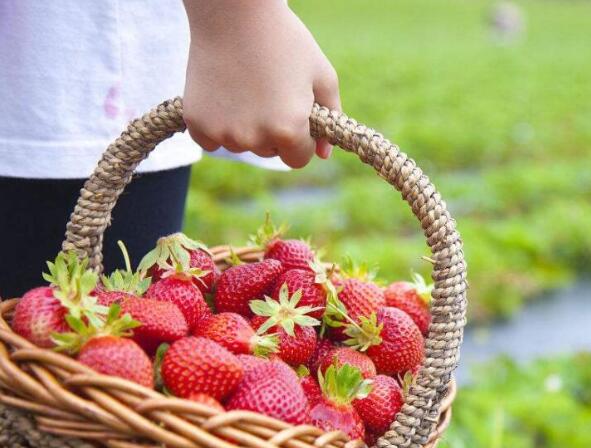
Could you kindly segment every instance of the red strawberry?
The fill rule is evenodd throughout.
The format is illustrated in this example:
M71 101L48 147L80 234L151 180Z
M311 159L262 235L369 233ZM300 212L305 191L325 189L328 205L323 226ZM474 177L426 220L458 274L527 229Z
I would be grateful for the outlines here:
M79 362L89 367L102 374L120 377L132 381L149 388L153 388L153 367L151 362L146 354L133 340L125 338L113 336L99 336L91 339L83 345L77 358Z
M77 360L98 372L107 375L117 376L150 388L154 387L153 375L154 371L152 363L146 354L136 342L125 337L130 335L128 330L138 327L140 324L132 319L130 315L126 314L120 317L120 308L119 304L114 304L109 308L107 316L92 315L85 315L86 320L75 316L70 312L66 318L73 332L53 335L57 346L57 350L66 351L72 354L77 354Z
M233 392L242 379L243 369L238 359L222 346L211 340L199 337L186 337L173 343L164 356L161 368L162 378L167 389L177 396L186 398L195 393L204 393L218 400L222 400Z
M320 369L322 373L325 373L328 368L332 365L339 367L345 364L348 364L360 370L363 378L368 379L376 376L376 368L372 360L366 355L348 347L337 347L328 352L320 361Z
M315 377L311 375L309 370L304 366L300 366L297 370L301 385L311 407L317 403L322 400L322 391L318 382Z
M307 270L297 269L288 270L279 276L271 293L272 297L278 301L281 287L286 284L290 295L301 289L302 297L299 304L302 306L309 306L317 309L309 314L313 317L319 319L322 317L327 301L328 294L335 289L327 278L326 271L320 264L316 263L311 265Z
M430 311L431 293L433 285L426 285L424 278L415 273L414 278L414 283L404 282L394 282L385 289L385 304L389 307L395 307L402 310L408 314L419 328L424 336L426 336L432 319Z
M309 264L314 261L315 255L309 244L301 240L285 240L281 239L282 234L287 230L287 226L283 225L276 227L273 223L269 214L267 214L264 224L258 229L256 234L250 238L257 245L264 249L265 252L264 259L274 259L280 261L285 271L293 269L302 269L306 270L310 269Z
M191 239L181 233L176 233L159 239L155 249L146 254L140 263L139 270L152 277L152 282L156 282L169 275L182 272L191 277L193 281L203 294L212 293L217 268L214 261L206 246L202 243Z
M365 435L365 429L362 421L352 404L353 400L367 396L371 389L370 380L364 380L359 369L346 364L339 368L333 365L328 368L325 375L320 377L320 384L323 394L323 399L311 407L310 414L312 424L326 431L341 430L353 440L363 439Z
M290 336L281 326L274 326L268 329L269 334L275 335L278 345L278 351L277 355L285 362L292 366L296 366L307 363L315 349L317 338L316 331L311 327L306 327L296 326L293 331L294 336ZM267 320L267 318L260 316L254 316L251 320L252 327L257 331Z
M366 428L366 433L365 438L364 440L367 446L372 447L376 446L378 440L382 434L383 433L376 433L371 431Z
M206 405L215 410L224 412L225 410L221 403L212 397L206 394L200 393L192 393L187 399L192 401Z
M94 272L87 270L88 260L79 261L75 253L71 252L67 254L59 253L54 262L48 262L49 273L43 273L44 279L50 283L52 287L39 287L31 290L24 295L16 306L11 324L14 331L37 346L48 348L56 346L52 338L52 333L62 333L68 331L69 327L65 319L68 312L79 318L83 316L92 318L95 312L107 313L107 308L96 305L96 298L90 295L96 286L97 276Z
M358 323L361 317L368 317L379 309L385 302L383 291L379 286L372 281L375 275L365 264L355 264L351 258L347 257L343 262L340 274L333 280L338 292L337 298L330 296L323 322L331 327L330 337L338 341L346 339L344 332L344 325L353 322Z
M246 374L236 390L227 403L226 410L248 410L276 418L295 425L307 423L309 418L309 405L296 373L283 362L275 360L266 362L253 368Z
M307 366L314 376L317 375L318 370L320 366L321 361L328 352L335 348L335 345L330 340L326 339L319 339L314 352L307 365Z
M69 327L65 319L68 310L61 303L54 295L54 290L49 287L38 287L27 292L16 305L12 321L12 328L14 332L36 345L43 348L50 348L54 346L51 336L54 332L60 333L68 331Z
M278 338L275 336L260 336L256 334L254 330L244 317L235 313L220 313L202 321L197 327L194 332L194 336L201 336L212 340L220 344L234 354L252 354L265 357L278 350Z
M263 297L264 294L274 282L281 272L282 268L281 263L275 260L265 260L261 262L237 265L230 268L223 272L218 281L214 299L215 305L218 312L233 312L248 317L252 316L249 306L250 301L256 299Z
M171 302L177 306L183 314L190 330L194 329L200 320L209 317L212 313L201 292L194 284L191 279L181 274L164 278L150 286L146 293L146 298L149 298L162 301Z
M367 430L376 433L382 434L388 430L396 415L400 410L404 402L402 390L398 383L394 378L383 375L378 375L373 378L372 389L368 396L362 399L355 400L353 404L358 413L365 424Z
M251 370L256 367L263 365L269 362L269 359L259 357L251 355L241 355L236 356L240 363L243 369L245 375ZM279 359L277 358L271 358L274 359Z
M277 335L279 343L278 356L287 363L293 366L297 366L308 362L314 351L317 341L317 333L312 327L321 323L309 315L315 309L308 306L298 307L301 297L301 290L296 291L290 298L285 284L279 294L279 302L266 296L266 300L254 300L249 304L256 316L252 318L251 323L260 335L269 332Z
M133 319L137 321L141 324L138 328L134 329L133 338L148 354L153 354L161 343L170 343L182 338L188 334L188 325L183 315L177 306L170 302L166 302L152 299L132 297L122 301L121 308L123 313L129 313Z
M315 255L309 245L305 241L291 239L287 240L276 239L268 243L265 254L265 259L274 259L281 262L285 270L298 269L309 270L309 264L314 261Z
M416 369L422 361L424 356L424 341L420 330L408 315L401 310L391 307L382 307L377 313L367 318L361 318L360 325L349 325L345 333L352 338L345 342L362 351L366 351L367 355L373 360L378 373L386 375L402 374Z
M137 296L133 294L122 291L110 291L99 287L94 290L93 293L97 298L97 303L102 306L109 307L113 304L117 303L119 304L126 299L133 298L137 298Z

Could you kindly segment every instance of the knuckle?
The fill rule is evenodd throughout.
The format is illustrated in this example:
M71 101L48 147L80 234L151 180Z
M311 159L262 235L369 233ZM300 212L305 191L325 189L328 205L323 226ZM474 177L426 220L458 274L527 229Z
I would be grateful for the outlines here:
M276 142L277 146L292 146L297 143L300 137L300 133L295 125L283 124L279 123L271 126L269 130L269 134L272 141Z

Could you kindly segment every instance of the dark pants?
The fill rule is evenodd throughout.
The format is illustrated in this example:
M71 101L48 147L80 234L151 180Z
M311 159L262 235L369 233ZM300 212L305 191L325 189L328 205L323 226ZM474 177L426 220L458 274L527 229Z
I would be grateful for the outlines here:
M32 287L45 284L40 274L46 270L45 261L54 259L60 249L64 236L66 223L74 207L84 180L44 180L0 177L0 298L18 297ZM185 203L190 176L190 166L170 170L136 175L121 196L113 212L112 225L106 231L104 241L104 263L106 272L123 266L123 260L116 241L121 240L126 244L134 267L145 253L151 249L160 236L180 231L182 227Z

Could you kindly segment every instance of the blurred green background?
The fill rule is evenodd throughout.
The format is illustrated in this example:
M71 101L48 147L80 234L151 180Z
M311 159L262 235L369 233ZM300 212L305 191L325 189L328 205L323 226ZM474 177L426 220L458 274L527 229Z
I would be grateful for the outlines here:
M379 130L415 159L439 189L457 221L464 240L469 269L471 325L485 325L499 319L507 319L547 291L557 289L591 274L591 1L520 1L511 5L479 0L414 1L342 0L294 0L289 3L311 30L339 73L344 111L358 120ZM194 167L185 231L211 244L229 242L241 245L270 209L277 221L289 221L294 236L310 236L334 260L347 253L380 266L380 275L384 280L406 279L411 269L428 274L429 265L420 258L428 253L419 227L399 194L351 155L338 150L330 162L316 161L303 170L286 173L269 172L230 161L208 158ZM519 360L497 359L476 372L456 400L454 423L441 446L457 448L591 447L591 369L589 356L572 354L524 364Z

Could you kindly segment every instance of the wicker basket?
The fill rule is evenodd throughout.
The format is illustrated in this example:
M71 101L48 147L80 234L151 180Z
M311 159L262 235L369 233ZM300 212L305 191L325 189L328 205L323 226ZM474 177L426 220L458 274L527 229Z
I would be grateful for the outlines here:
M239 447L282 448L352 448L364 446L360 441L350 441L340 432L325 433L312 426L294 426L256 413L241 411L221 412L197 403L170 397L118 378L100 375L66 356L36 347L13 332L8 324L17 299L0 303L0 446L46 448L107 446L113 448L167 447L174 448L235 448ZM310 120L313 137L327 138L331 143L356 154L402 194L421 224L432 253L434 287L432 309L433 319L426 342L426 358L401 410L389 430L377 443L378 447L434 448L449 422L455 389L452 373L457 365L465 320L466 300L466 271L461 242L453 221L435 188L412 160L379 134L340 113L315 105ZM90 266L102 270L102 236L110 221L111 211L137 166L161 141L184 129L182 101L178 98L165 102L132 123L106 151L93 174L85 184L69 223L63 248L90 257ZM230 251L228 245L213 248L216 261L223 270ZM251 248L239 248L234 251L245 260L259 260L262 254Z

